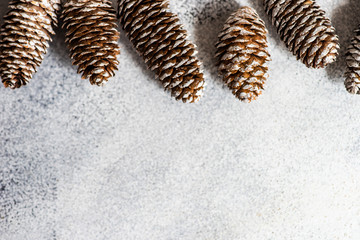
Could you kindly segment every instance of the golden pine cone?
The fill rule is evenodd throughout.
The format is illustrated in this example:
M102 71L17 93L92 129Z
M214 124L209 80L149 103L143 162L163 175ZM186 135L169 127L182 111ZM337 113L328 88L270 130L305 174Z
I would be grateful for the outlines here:
M9 11L4 18L4 23L1 30L0 39L0 76L5 87L9 87L13 89L18 88L28 83L42 61L49 45L50 37L54 33L53 26L57 26L57 12L59 9L60 0L14 0L9 3Z
M242 101L246 101L250 102L258 97L262 92L267 76L267 62L270 61L270 55L267 50L267 31L264 23L253 8L247 7L243 7L231 15L226 22L224 28L219 36L219 41L216 46L218 50L216 55L219 59L218 65L219 67L219 73L223 75L223 80L232 91L234 95Z
M74 60L72 64L78 66L78 73L81 73L83 79L89 79L91 84L100 86L107 82L109 78L115 75L114 71L117 70L118 61L117 56L120 52L118 44L119 34L117 30L116 17L115 11L112 6L110 0L67 0L63 7L62 18L64 22L63 27L65 31L66 42L70 51L70 57Z
M334 27L332 27L330 20L325 16L325 12L315 3L315 0L264 0L265 9L272 21L272 24L275 25L280 36L290 51L308 67L311 68L322 68L335 61L338 54L339 42Z
M187 33L180 24L177 16L168 10L168 0L118 0L119 9L118 14L124 29L132 43L140 55L142 55L149 68L155 72L165 89L170 90L172 94L176 99L185 102L196 102L202 95L204 84L203 74L200 68L200 63L196 55L195 45L191 43L187 40Z
M346 79L345 80L345 86L348 92L352 94L360 94L360 29L355 32L356 36L353 38L346 54L347 71L345 74Z

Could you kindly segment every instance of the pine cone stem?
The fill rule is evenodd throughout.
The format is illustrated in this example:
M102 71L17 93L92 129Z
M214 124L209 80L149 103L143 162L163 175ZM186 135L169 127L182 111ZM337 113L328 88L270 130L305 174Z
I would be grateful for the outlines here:
M180 24L177 16L169 11L167 0L118 0L119 9L118 14L122 25L130 40L140 55L142 55L149 68L155 72L165 89L169 90L176 99L185 102L195 102L199 100L202 94L204 85L203 73L200 68L200 62L196 56L196 52L195 45L187 40L187 33Z
M315 0L264 0L265 9L271 19L272 23L276 28L281 38L285 43L289 50L309 68L322 68L335 61L338 54L339 44L338 37L336 36L334 27L332 27L330 20L325 16L325 12L315 3Z
M67 0L63 7L62 17L64 22L63 28L66 32L66 42L70 51L71 58L74 59L73 64L78 66L78 73L81 73L83 79L89 79L91 84L100 86L107 82L109 78L114 76L118 63L117 56L120 52L118 44L119 34L117 30L116 17L115 11L112 6L110 0Z
M267 32L264 22L260 18L254 9L247 7L243 7L231 15L226 22L224 28L219 36L219 41L216 46L218 50L216 55L219 59L218 65L220 74L223 75L223 80L232 91L234 95L242 101L246 101L250 102L258 97L262 92L267 76L267 62L270 61L270 55L267 50L267 40L266 36Z
M1 30L0 39L0 76L5 87L9 87L13 89L18 88L28 83L42 61L46 53L49 46L50 36L54 33L53 26L57 26L57 18L56 14L59 9L60 0L14 0L9 3L9 11L4 18L4 23Z

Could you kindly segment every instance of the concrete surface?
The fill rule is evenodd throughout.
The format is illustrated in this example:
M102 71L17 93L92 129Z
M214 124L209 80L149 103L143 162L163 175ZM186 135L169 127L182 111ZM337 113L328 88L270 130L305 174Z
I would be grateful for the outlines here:
M342 49L338 62L323 70L309 70L287 51L266 17L260 0L251 1L211 0L171 0L171 8L179 15L199 49L199 57L203 60L207 83L204 99L194 105L176 102L162 88L133 49L122 32L120 63L118 75L102 88L92 86L77 74L68 57L63 32L59 30L41 67L30 84L16 91L0 87L0 240L51 239L62 240L135 239L236 240L279 240L330 239L353 240L360 239L360 96L350 96L343 87L344 50L360 20L360 6L356 0L318 0L331 18L341 39ZM247 105L236 100L217 76L213 55L217 32L231 12L244 5L254 7L265 21L269 30L270 52L273 60L270 64L270 76L265 93L255 102ZM4 16L8 0L1 0L0 15Z

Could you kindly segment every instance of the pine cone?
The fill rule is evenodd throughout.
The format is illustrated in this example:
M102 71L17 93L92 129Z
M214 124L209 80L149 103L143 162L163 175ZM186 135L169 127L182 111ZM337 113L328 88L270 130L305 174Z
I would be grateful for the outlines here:
M216 46L218 49L216 55L219 59L218 65L220 74L223 74L223 80L232 91L234 95L242 101L246 101L250 102L259 96L264 88L264 84L267 78L267 62L270 61L270 55L267 50L267 40L266 36L267 32L264 22L259 17L255 10L249 7L243 7L231 15L226 22L223 30L219 36L219 41Z
M5 87L9 87L13 89L21 87L29 82L37 68L41 63L46 53L49 46L50 36L54 33L53 26L57 26L57 18L56 13L59 9L60 0L14 0L9 3L10 10L4 18L4 23L1 30L0 39L0 76Z
M62 28L66 31L65 35L71 58L74 59L73 64L78 66L78 73L82 73L82 79L89 79L91 84L100 86L107 82L109 78L115 75L114 71L117 70L118 61L116 56L120 53L118 44L119 34L117 30L116 17L115 11L112 6L110 0L67 0L63 7L63 12L62 16L64 23Z
M348 92L352 94L360 94L360 29L359 29L355 32L356 34L357 35L353 38L346 54L346 58L347 66L348 68L346 73L345 74L346 79L345 80L345 86Z
M125 31L140 55L142 55L149 68L155 72L165 89L170 90L172 94L176 99L185 102L196 102L202 94L204 85L203 73L200 69L200 63L196 56L195 44L190 43L187 39L187 33L179 23L179 18L168 10L168 0L119 0L119 17Z
M266 11L271 18L272 24L276 26L278 32L281 38L285 43L289 50L308 67L313 68L321 68L335 61L339 47L338 37L336 36L334 27L332 27L329 19L325 16L325 12L321 10L314 0L264 0L265 8Z

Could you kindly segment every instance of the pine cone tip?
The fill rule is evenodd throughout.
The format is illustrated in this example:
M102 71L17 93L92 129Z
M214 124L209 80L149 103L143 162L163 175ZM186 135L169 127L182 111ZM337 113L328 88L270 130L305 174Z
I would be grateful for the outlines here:
M22 86L26 85L26 81L18 79L10 79L12 80L7 80L3 81L3 84L5 88L16 89L21 87Z
M235 16L239 16L243 17L247 15L248 14L255 15L253 14L258 15L255 9L252 8L247 6L242 6L244 7L240 7L233 15Z
M354 80L355 79L347 77L349 78L346 78L345 83L345 87L347 91L351 94L355 95L356 94L360 94L360 90L359 86L360 80L358 77L355 82Z

